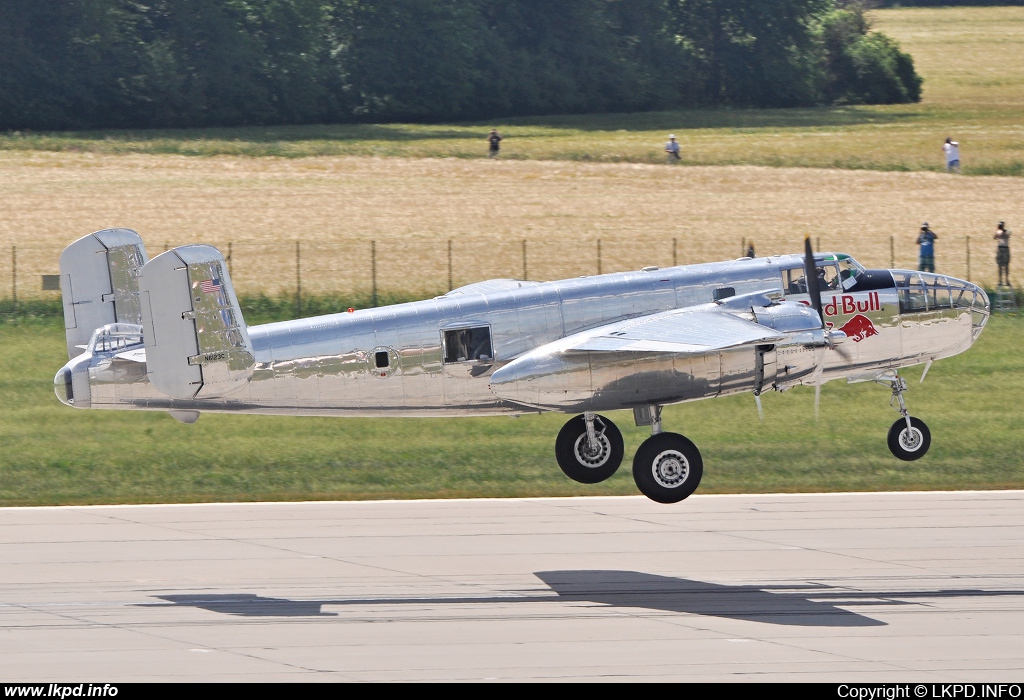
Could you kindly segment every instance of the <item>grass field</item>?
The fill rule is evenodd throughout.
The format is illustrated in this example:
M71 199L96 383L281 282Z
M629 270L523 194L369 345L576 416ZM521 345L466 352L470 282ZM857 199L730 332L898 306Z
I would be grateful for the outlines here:
M162 413L75 410L61 405L53 395L52 376L65 359L62 328L51 320L1 324L4 351L0 358L0 445L0 505L450 497L506 497L635 494L628 457L612 480L588 487L565 479L554 462L553 441L566 416L554 414L518 418L408 419L333 419L206 414L189 427ZM909 371L908 407L930 425L934 440L929 454L918 462L904 463L892 458L885 445L886 431L899 414L889 408L889 388L872 384L828 383L823 389L818 423L813 418L813 391L803 388L764 396L765 422L759 423L752 397L745 395L667 407L664 428L685 433L702 449L706 470L699 493L983 489L1024 488L1024 416L1017 406L1024 387L1024 353L1006 351L1024 345L1024 316L995 317L974 347L963 355L935 363L922 386L919 367ZM623 432L629 456L650 433L633 425L630 412L610 413Z
M993 228L1000 218L1015 232L1024 224L1024 8L908 9L877 11L874 22L911 52L926 82L923 102L917 105L852 107L810 110L730 110L526 119L497 124L507 136L500 161L485 158L485 124L408 125L0 136L0 311L11 311L13 294L22 302L54 302L54 294L40 291L40 275L56 273L60 249L83 234L114 225L137 229L153 254L182 243L206 242L232 252L232 276L240 293L292 298L300 281L304 295L359 294L366 300L374 263L382 296L433 295L455 285L496 277L546 279L736 257L747 239L763 254L797 252L808 234L820 249L847 251L869 266L916 267L914 239L923 220L938 232L937 270L992 286L995 280ZM0 504L466 496L508 496L635 493L627 464L606 484L588 488L568 481L554 465L552 442L565 416L491 419L346 420L210 415L187 427L162 414L76 411L60 405L52 394L52 375L66 360L58 321L23 319L0 323ZM823 391L821 421L814 423L811 391L765 396L766 422L759 424L749 395L666 408L666 429L687 433L704 451L707 471L700 492L992 488L1024 487L1024 419L1016 406L1024 385L1024 320L995 317L975 349L934 366L924 386L911 385L909 404L933 429L933 449L920 463L897 463L884 447L887 427L895 418L884 386L828 384ZM939 146L948 134L963 145L965 177L944 174ZM683 138L684 166L663 165L661 145L670 130ZM647 433L618 415L630 455Z

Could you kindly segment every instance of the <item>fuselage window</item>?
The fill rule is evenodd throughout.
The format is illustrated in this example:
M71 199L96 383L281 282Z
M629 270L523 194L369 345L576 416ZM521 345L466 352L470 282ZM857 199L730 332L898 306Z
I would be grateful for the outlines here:
M444 363L450 363L471 361L492 360L493 358L490 329L487 325L482 327L456 329L444 331Z
M375 354L375 365L377 369L386 368L389 366L389 353L386 351L376 351Z
M713 300L716 301L727 298L735 296L736 292L734 287L721 287L723 288L718 288L713 291Z

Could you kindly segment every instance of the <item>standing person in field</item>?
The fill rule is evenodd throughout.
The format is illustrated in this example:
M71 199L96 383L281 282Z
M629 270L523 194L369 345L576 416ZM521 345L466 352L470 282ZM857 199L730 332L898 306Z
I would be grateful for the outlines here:
M492 128L488 134L487 139L489 142L489 158L495 158L498 156L500 148L501 136L496 129Z
M669 134L669 141L665 144L666 160L667 163L671 164L677 161L681 160L680 151L680 144L677 142L674 134Z
M961 171L959 148L959 143L948 137L943 145L943 151L945 155L947 172L953 172L960 173Z
M751 239L748 244L746 251L746 258L752 258L756 257L755 252L754 244Z
M934 261L934 242L938 237L929 227L928 223L924 222L921 227L919 235L916 241L919 247L919 271L935 272Z
M1005 222L999 221L994 237L997 242L997 250L996 259L999 277L999 285L1010 285L1009 271L1010 255L1009 241L1010 235L1010 231L1005 228Z

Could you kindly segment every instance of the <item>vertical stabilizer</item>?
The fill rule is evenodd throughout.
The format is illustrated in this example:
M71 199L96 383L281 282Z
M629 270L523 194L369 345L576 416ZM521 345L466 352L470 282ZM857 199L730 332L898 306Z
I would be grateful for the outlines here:
M139 299L138 274L148 258L140 235L131 229L114 228L98 231L81 238L65 248L60 257L60 277L68 354L71 359L82 353L96 328L115 322L141 324Z
M216 248L204 245L189 245L172 249L154 258L141 271L139 283L148 380L162 393L177 399L199 399L221 397L246 386L253 373L254 353L228 273L224 258Z

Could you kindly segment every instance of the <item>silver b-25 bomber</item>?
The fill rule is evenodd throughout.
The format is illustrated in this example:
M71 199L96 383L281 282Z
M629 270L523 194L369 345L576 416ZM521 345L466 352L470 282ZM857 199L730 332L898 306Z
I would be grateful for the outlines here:
M89 234L66 247L59 260L69 362L54 377L59 400L76 408L161 410L188 424L206 411L325 416L437 416L514 415L550 411L579 414L567 421L555 440L556 461L568 477L584 484L608 480L624 460L622 433L603 412L630 409L637 426L650 426L652 434L634 454L633 473L638 490L655 501L674 504L694 492L703 474L703 460L696 446L683 435L663 431L661 415L665 405L745 392L783 391L797 385L820 386L829 380L872 381L889 386L900 414L888 433L888 447L899 460L916 460L927 452L932 437L925 423L907 412L901 368L931 362L965 351L979 336L990 314L989 297L976 284L943 275L905 270L866 269L847 254L813 253L807 238L804 253L599 275L549 282L498 280L474 283L429 300L256 326L246 326L221 252L207 245L184 245L149 259L137 232L116 227Z

